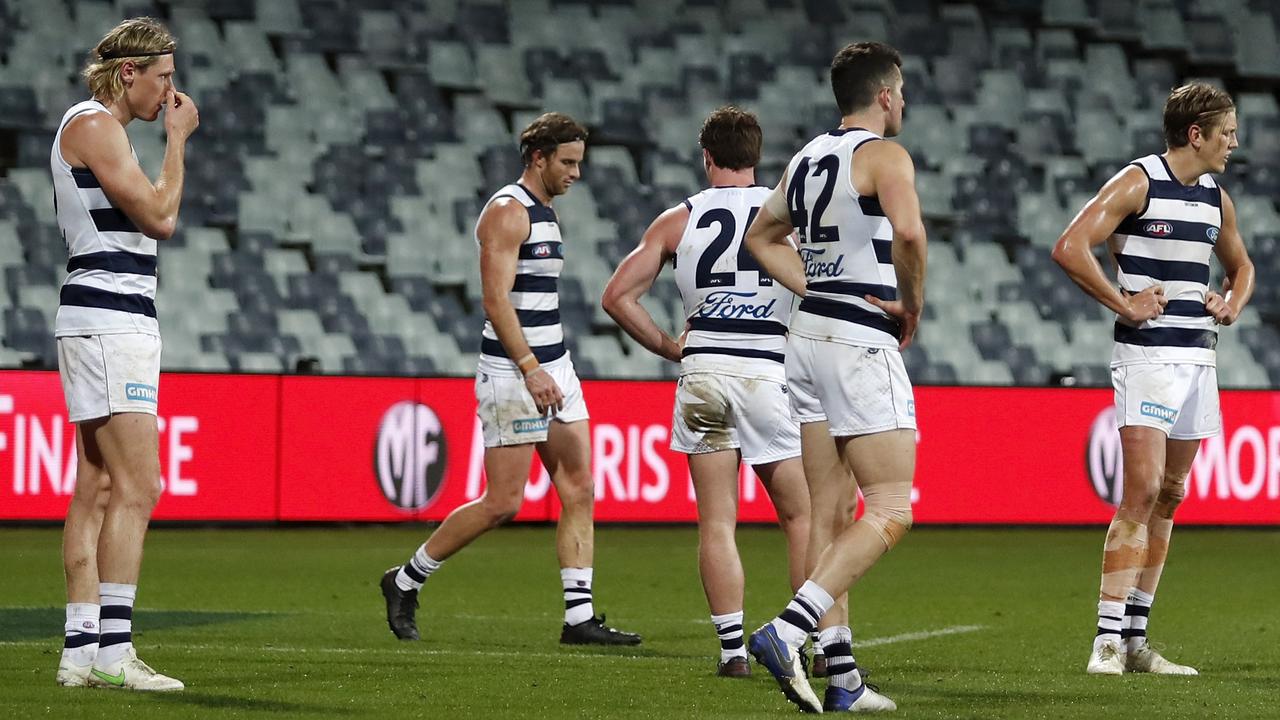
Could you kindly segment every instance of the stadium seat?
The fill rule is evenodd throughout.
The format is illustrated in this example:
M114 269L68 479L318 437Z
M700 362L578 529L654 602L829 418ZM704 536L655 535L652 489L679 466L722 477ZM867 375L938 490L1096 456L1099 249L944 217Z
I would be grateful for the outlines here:
M181 40L178 77L201 105L202 121L189 166L180 232L161 249L160 311L168 336L165 368L291 370L298 353L320 357L325 372L469 373L481 324L472 227L486 196L521 173L513 136L543 109L567 111L589 124L592 133L582 182L555 203L572 250L562 283L562 314L576 337L583 374L667 377L674 370L625 341L597 304L605 280L655 215L704 185L695 137L707 110L734 100L758 112L767 133L759 181L772 185L789 155L836 119L824 73L833 43L850 34L900 43L908 104L902 141L916 160L918 189L931 236L930 312L909 365L920 381L1041 383L1048 372L1105 367L1110 320L1048 259L1048 249L1081 205L1120 164L1163 145L1158 113L1169 88L1189 77L1211 77L1239 92L1242 144L1224 178L1260 268L1280 256L1270 235L1280 194L1280 120L1275 96L1280 63L1272 8L1245 0L1151 0L1136 4L1063 0L960 4L927 0L824 3L773 0L594 2L350 3L333 0L160 3ZM8 47L0 72L0 163L0 227L0 294L46 321L5 339L0 364L45 356L49 308L65 265L52 210L46 156L54 122L84 91L71 81L86 49L126 6L87 0L68 3L0 2L0 35ZM1238 346L1222 345L1235 369L1222 374L1224 384L1260 384L1280 378L1280 346L1241 320ZM144 168L153 173L165 153L160 126L135 124L129 133ZM674 285L666 274L652 289L655 320L675 326L682 315ZM1280 293L1260 286L1253 321L1266 328L1280 315ZM276 343L232 315L275 326ZM576 31L566 36L542 20L551 15ZM348 350L367 341L378 350L361 359Z

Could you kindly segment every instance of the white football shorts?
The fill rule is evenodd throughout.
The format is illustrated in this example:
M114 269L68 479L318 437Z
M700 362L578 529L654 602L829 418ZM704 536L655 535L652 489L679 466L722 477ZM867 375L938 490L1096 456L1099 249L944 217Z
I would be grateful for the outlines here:
M789 338L786 356L786 371L793 415L800 424L827 421L832 437L867 435L897 429L916 429L915 406L912 387L899 350L861 346L813 339L792 334Z
M571 361L541 366L557 384L564 397L564 409L552 414L539 414L534 401L527 389L523 377L518 375L497 375L481 371L477 373L475 388L478 405L477 413L481 421L485 448L543 442L547 439L549 424L552 420L567 423L590 419L580 383Z
M701 372L685 374L679 379L673 412L671 450L688 454L700 454L739 448L742 461L751 465L764 464L800 456L799 425L791 418L787 385L778 382Z
M1160 430L1174 440L1195 440L1219 435L1222 427L1216 366L1181 364L1131 364L1112 368L1112 375L1118 426L1146 426Z
M138 333L121 333L83 336L66 336L57 338L59 372L69 415L69 421L75 423L122 413L134 412L156 415L162 342L158 336Z

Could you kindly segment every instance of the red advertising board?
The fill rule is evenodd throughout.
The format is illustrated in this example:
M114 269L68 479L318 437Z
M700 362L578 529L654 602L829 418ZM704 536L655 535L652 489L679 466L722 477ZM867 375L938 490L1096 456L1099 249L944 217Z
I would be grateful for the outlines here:
M279 421L278 403L279 379L269 376L163 374L160 386L158 423L160 464L164 488L155 519L255 521L274 520L277 516ZM75 427L66 421L66 411L58 374L49 372L0 371L0 519L62 519L76 482Z
M160 394L160 460L165 489L155 518L169 520L296 521L434 521L483 494L484 452L471 380L240 375L164 374ZM1109 521L1121 487L1120 454L1109 390L927 387L917 388L918 460L913 506L917 523L1100 524ZM588 381L583 387L591 414L592 473L596 491L596 519L605 522L689 522L697 517L685 456L669 450L672 382ZM1177 519L1183 524L1280 524L1280 392L1223 392L1224 434L1205 441L1188 480L1188 494ZM0 519L62 519L75 479L74 429L68 422L56 372L0 371ZM551 481L535 457L518 520L554 520L560 511ZM741 517L745 521L772 521L773 507L753 473L740 474Z

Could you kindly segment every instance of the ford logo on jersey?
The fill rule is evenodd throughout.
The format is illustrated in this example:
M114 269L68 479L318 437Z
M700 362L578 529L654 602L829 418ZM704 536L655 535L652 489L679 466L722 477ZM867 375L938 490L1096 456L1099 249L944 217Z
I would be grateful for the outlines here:
M766 304L752 303L745 299L757 297L757 292L715 291L707 295L702 306L698 312L698 316L706 318L737 319L745 318L766 319L772 317L777 298L770 299Z
M812 248L802 247L800 250L807 278L838 277L843 273L843 265L844 255L839 255L832 261L825 261L821 256L825 255L826 248Z
M1156 221L1148 223L1143 230L1149 235L1159 237L1169 236L1173 231L1171 223L1164 221Z

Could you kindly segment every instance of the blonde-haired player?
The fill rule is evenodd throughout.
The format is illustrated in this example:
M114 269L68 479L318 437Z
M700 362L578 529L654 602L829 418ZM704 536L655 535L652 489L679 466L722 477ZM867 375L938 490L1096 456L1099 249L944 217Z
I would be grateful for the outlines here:
M1256 274L1237 228L1234 205L1210 174L1224 172L1231 152L1237 146L1235 105L1226 92L1200 82L1176 88L1165 103L1163 123L1167 152L1138 159L1114 176L1072 221L1055 246L1052 257L1085 292L1116 313L1112 374L1123 453L1123 496L1107 534L1104 548L1097 631L1086 671L1092 674L1150 673L1196 675L1196 669L1166 660L1146 643L1146 625L1167 556L1174 513L1184 496L1186 479L1202 439L1221 432L1216 366L1217 325L1232 325L1252 294ZM1107 241L1118 268L1118 288L1109 281L1091 248ZM1217 256L1226 273L1222 295L1209 288L1211 253Z
M157 673L137 657L132 644L131 623L146 530L161 491L158 449L157 407L161 343L155 308L157 240L168 239L175 231L184 177L185 144L198 124L197 108L173 83L175 40L165 27L151 18L134 18L115 27L96 45L84 75L93 97L70 108L61 121L50 155L58 220L69 253L68 275L62 287L55 326L61 379L71 421L77 425L77 485L66 518L63 551L68 600L64 648L56 678L62 686L95 686L144 690L182 690L183 682ZM124 129L132 120L155 121L164 109L167 144L161 175L154 183L142 172Z

